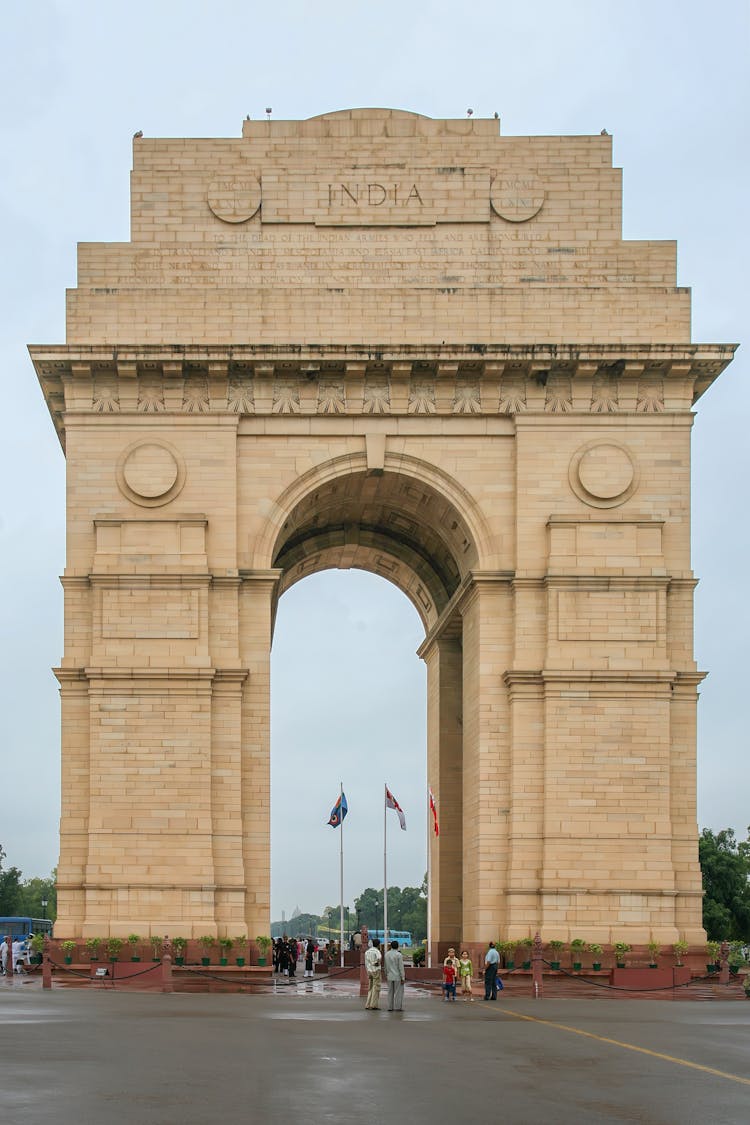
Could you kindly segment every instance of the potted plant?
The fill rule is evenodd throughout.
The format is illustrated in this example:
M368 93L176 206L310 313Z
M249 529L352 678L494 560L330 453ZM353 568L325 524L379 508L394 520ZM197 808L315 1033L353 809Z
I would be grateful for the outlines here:
M32 952L31 962L35 964L41 964L43 959L44 941L45 935L41 933L39 934L33 934L30 939L30 945Z
M127 936L127 943L131 946L131 961L136 962L140 962L140 956L136 954L136 951L141 939L139 934L132 933Z
M107 941L107 951L108 957L111 962L115 962L118 960L123 944L123 939L116 937L110 937Z
M247 944L247 936L242 935L234 938L233 944L237 953L236 960L237 967L244 967L246 958L240 951L245 949Z
M204 955L201 959L201 963L204 967L210 965L210 952L212 948L216 943L216 939L211 935L203 935L198 938L198 943L204 948Z
M86 948L89 953L91 961L96 961L98 958L98 952L102 939L98 937L91 937L86 939L85 944Z
M719 965L719 956L721 943L717 941L708 941L706 946L709 960L706 964L707 973L712 973L718 971Z
M64 957L64 962L67 966L72 963L72 955L76 948L76 942L72 940L66 940L61 943L61 947Z
M171 939L172 946L175 952L175 965L184 965L185 959L185 951L188 943L188 939L179 936Z
M157 962L161 960L163 945L163 940L160 936L152 935L149 940L152 950L152 960Z
M229 937L223 937L219 939L219 945L221 948L220 965L224 966L228 965L228 957L234 943L233 939Z
M267 956L273 940L268 936L260 935L255 937L255 941L259 949L259 953L258 964L262 966L266 965Z
M560 940L552 940L548 943L553 952L553 958L550 962L550 968L553 970L560 970L560 955L565 946L565 942Z
M614 942L614 948L616 956L616 964L617 968L625 968L625 957L627 953L631 951L631 944L624 942Z
M682 966L682 958L687 952L689 948L689 942L681 940L673 944L673 951L677 962L677 966Z
M504 967L509 971L515 970L515 961L514 956L517 943L516 941L497 942L497 947L504 957Z
M423 967L425 960L425 947L417 947L412 950L412 962L414 967Z
M522 968L528 971L531 967L531 959L528 952L533 948L534 939L531 936L524 938L518 943L524 950L524 958L522 964Z
M570 945L573 956L573 963L572 965L573 971L581 971L582 967L581 956L586 947L586 943L583 939L577 938L571 941Z
M743 959L741 951L737 948L733 948L730 953L728 960L729 971L731 976L737 976L743 963Z
M601 971L601 960L599 960L603 952L603 948L601 944L597 943L588 943L588 952L591 953L594 959L592 967L595 972Z
M648 942L647 946L650 956L649 968L658 968L657 958L661 952L661 945L656 941L652 939L652 940Z

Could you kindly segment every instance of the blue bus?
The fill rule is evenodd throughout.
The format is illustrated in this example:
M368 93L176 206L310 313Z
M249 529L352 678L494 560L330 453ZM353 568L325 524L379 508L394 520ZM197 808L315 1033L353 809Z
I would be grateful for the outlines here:
M412 947L412 932L399 930L389 928L388 933L388 941L397 940L400 946ZM368 937L371 939L377 938L382 943L385 937L383 929L368 929Z
M45 934L51 938L54 925L51 920L34 918L27 916L1 916L0 921L0 937L10 936L14 939L25 941L33 934Z

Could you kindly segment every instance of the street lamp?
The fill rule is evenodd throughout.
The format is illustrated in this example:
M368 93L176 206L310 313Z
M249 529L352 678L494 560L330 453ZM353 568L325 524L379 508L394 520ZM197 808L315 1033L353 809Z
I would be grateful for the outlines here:
M48 900L46 896L41 898L41 905L43 912L43 919L46 920L46 911L48 903Z

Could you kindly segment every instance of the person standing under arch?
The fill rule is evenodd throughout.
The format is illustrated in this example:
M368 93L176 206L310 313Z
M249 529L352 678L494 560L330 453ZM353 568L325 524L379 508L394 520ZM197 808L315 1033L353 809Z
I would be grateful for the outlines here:
M365 1007L371 1010L379 1010L379 1004L381 981L381 969L382 957L379 939L375 938L365 953L364 960L368 978L368 992Z
M386 978L388 990L388 1011L403 1011L403 999L405 972L403 957L399 950L399 944L397 940L392 940L384 958Z

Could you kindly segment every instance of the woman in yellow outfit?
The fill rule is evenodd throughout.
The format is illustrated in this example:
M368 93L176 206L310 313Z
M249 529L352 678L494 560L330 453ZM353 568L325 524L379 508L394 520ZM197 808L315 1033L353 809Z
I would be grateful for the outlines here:
M458 961L458 970L462 988L462 994L465 999L472 999L472 989L471 980L473 972L472 964L467 950L462 950L461 955Z

